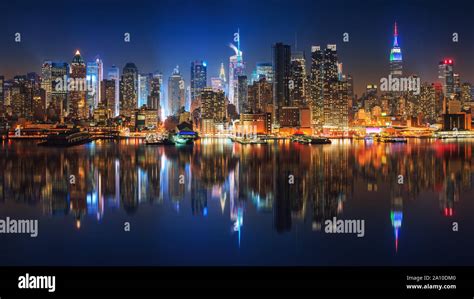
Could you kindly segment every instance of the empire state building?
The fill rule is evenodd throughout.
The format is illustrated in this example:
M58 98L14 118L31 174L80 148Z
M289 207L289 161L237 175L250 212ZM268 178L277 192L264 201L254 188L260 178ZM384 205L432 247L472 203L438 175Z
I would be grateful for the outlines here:
M390 74L394 77L401 77L402 75L402 52L398 42L398 31L397 24L395 21L394 28L394 35L393 44L390 53Z

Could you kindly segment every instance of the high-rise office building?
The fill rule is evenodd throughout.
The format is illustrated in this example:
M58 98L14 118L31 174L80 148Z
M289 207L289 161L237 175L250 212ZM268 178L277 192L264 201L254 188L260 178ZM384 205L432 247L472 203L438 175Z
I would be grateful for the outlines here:
M248 97L248 81L247 76L241 74L238 78L238 100L239 106L238 111L241 113L245 113L249 112Z
M453 67L454 63L452 59L445 59L439 63L438 68L438 77L440 84L441 82L443 92L445 97L449 100L454 94L454 78Z
M462 105L472 102L472 88L471 84L466 82L467 83L463 83L461 87L461 94L460 98L461 98Z
M190 89L190 93L191 101L193 101L197 99L200 95L201 90L205 87L207 86L207 63L204 61L193 61L191 64Z
M334 126L335 124L333 116L335 114L334 109L339 109L336 104L337 100L337 92L345 89L338 85L335 85L339 80L337 53L336 45L327 45L325 51L323 71L324 75L323 86L323 107L324 125Z
M216 91L220 90L224 91L224 83L220 77L211 77L211 86L214 91Z
M202 103L201 104L202 109L201 114L203 119L212 119L216 122L222 122L225 117L225 97L222 90L216 92L211 89L213 88L206 87L203 91L201 98Z
M313 130L320 130L323 126L333 122L331 119L331 115L334 109L338 109L335 103L338 97L335 91L345 89L337 85L338 79L338 65L336 45L327 45L326 49L322 50L320 46L312 46L312 53L311 78L311 101L310 105L311 111L311 121Z
M320 46L312 46L311 51L311 56L312 60L311 67L310 87L311 95L311 102L310 106L311 110L311 119L313 130L317 130L322 128L323 124L323 82L324 78L323 73L324 57L324 53Z
M260 80L256 81L251 85L249 86L248 91L248 101L249 109L251 113L263 113L261 112L269 113L273 104L273 84L268 82L266 78L261 78Z
M259 80L262 78L268 79L267 80L268 83L273 83L273 65L269 62L259 62L258 64L257 62L257 66L255 69L255 80Z
M151 81L153 77L153 74L139 74L138 79L138 107L142 107L144 105L148 105L148 98L150 94Z
M115 111L116 107L116 90L117 86L116 84L116 80L112 79L104 79L101 84L101 102L102 106L106 108L107 111L109 116L114 116Z
M230 46L234 51L235 54L229 58L229 87L228 96L230 104L236 105L237 113L239 108L238 97L238 77L244 74L244 69L243 54L240 48L240 33L238 32L234 41L237 42L237 46L230 44Z
M402 76L403 66L403 61L401 47L400 49L398 38L398 30L397 23L395 23L394 26L394 31L393 42L392 47L390 53L390 74L394 77L400 77Z
M111 115L115 117L119 115L120 113L120 80L119 69L117 66L113 65L109 68L107 78L109 80L113 80L115 84L115 89L114 107L112 111L111 110Z
M306 61L303 52L294 52L291 56L291 77L289 83L290 105L293 106L301 106L306 104L306 65Z
M138 108L138 69L134 63L129 62L125 66L122 73L120 102L120 113L127 117L131 117L134 112L134 110Z
M69 65L64 62L52 62L51 67L51 78L52 82L51 101L47 107L52 108L55 112L58 118L62 123L63 117L69 113L70 105L70 98L68 98L68 93L67 89L60 88L60 83L65 80L67 83L69 76ZM63 81L59 81L60 78Z
M45 90L46 101L46 105L45 109L51 102L51 94L53 86L52 83L52 77L51 73L52 63L51 61L44 61L42 66L41 73L41 87L44 91Z
M71 89L69 82L68 86L69 113L68 116L72 119L86 119L89 117L89 113L88 106L86 102L87 93L86 70L86 65L79 51L76 51L75 55L73 58L70 69L70 77L74 83Z
M418 111L423 115L423 121L429 123L433 123L437 120L436 107L436 98L435 89L433 85L425 83L421 86L420 93L420 99L418 105Z
M87 63L87 76L86 74L87 81L87 85L90 89L87 93L87 101L88 109L91 110L95 109L101 101L101 83L103 79L103 63L98 57L95 61Z
M177 115L180 108L185 106L185 84L184 80L179 71L178 65L174 70L172 75L168 78L168 99L169 115Z
M162 114L161 109L161 90L162 78L161 74L157 73L153 74L150 80L150 87L148 101L147 105L149 109L157 110L160 118Z
M273 64L274 70L273 93L274 110L273 121L275 125L279 125L280 113L282 107L286 107L290 106L289 83L291 75L291 47L282 43L276 43L273 47Z
M459 99L461 92L461 81L460 74L458 73L454 73L453 76L454 85L453 86L453 91L456 97L457 96Z

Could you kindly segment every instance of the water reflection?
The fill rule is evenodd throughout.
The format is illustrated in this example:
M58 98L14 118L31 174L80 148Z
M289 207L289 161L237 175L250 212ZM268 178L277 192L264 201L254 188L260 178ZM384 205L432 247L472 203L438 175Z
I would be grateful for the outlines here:
M379 199L387 202L389 207L385 212L392 226L395 251L399 246L399 236L402 230L405 202L422 199L424 193L431 192L439 195L439 217L455 217L456 206L465 192L471 199L474 167L471 142L453 143L411 140L408 144L383 144L344 140L336 141L331 145L302 145L285 141L253 146L234 144L224 140L204 139L190 147L149 147L137 140L115 141L97 141L87 145L66 149L37 148L31 141L3 142L0 148L0 200L5 203L10 201L40 208L43 214L75 218L76 228L81 229L81 220L89 214L101 222L109 209L120 209L131 215L136 215L139 206L150 204L163 205L179 214L186 213L196 217L207 217L211 214L223 214L228 210L229 230L236 234L240 245L246 211L251 206L260 214L273 213L273 230L280 234L291 231L295 222L309 223L312 231L324 230L324 221L333 217L344 217L345 208L357 192L369 197L375 194ZM218 203L218 209L211 209L210 201Z

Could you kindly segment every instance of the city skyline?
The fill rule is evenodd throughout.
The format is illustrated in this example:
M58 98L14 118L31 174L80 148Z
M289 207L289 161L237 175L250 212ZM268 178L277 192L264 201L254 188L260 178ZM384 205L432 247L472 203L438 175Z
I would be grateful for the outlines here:
M433 4L416 14L416 8L428 3L421 0L409 6L405 1L397 2L400 7L394 7L390 4L380 3L365 11L369 4L365 3L358 6L353 2L347 3L349 8L331 18L324 16L311 22L307 17L308 13L301 11L301 19L280 30L281 24L272 20L272 26L260 26L267 12L263 7L274 11L275 16L281 14L285 4L280 1L266 1L255 5L242 0L241 6L261 8L262 20L253 14L235 21L236 16L231 16L228 21L212 26L224 16L212 14L206 9L212 7L217 11L224 12L238 4L232 2L223 4L213 1L187 2L179 11L180 21L162 26L153 26L147 22L157 23L166 22L166 13L179 3L171 2L153 4L146 1L139 1L135 7L139 10L147 10L150 17L142 19L144 31L136 27L139 22L121 22L117 18L117 26L96 27L95 31L85 33L73 26L69 27L69 34L61 34L62 28L57 29L61 42L40 42L32 29L19 24L17 31L11 23L1 30L0 38L5 39L5 47L0 50L2 65L1 73L7 78L33 71L39 73L43 60L70 61L74 50L79 49L87 61L94 61L97 56L101 58L106 69L115 64L121 69L127 62L135 62L140 73L161 72L166 81L177 64L186 71L194 60L205 60L208 65L208 78L217 77L222 63L226 66L233 51L227 45L233 41L233 33L240 29L241 45L245 62L245 73L249 78L257 63L271 61L272 46L278 42L290 45L292 51L305 51L307 70L310 64L311 46L316 45L337 44L338 55L343 63L344 72L353 75L355 92L360 97L367 84L379 84L380 77L386 76L389 71L389 56L392 43L393 23L398 22L399 43L403 53L404 74L418 74L422 81L431 83L437 81L437 64L445 58L454 59L455 73L460 73L462 82L473 82L471 53L474 46L474 41L467 32L468 18L453 18L433 24L427 19L428 11L431 19L442 11ZM293 20L296 8L320 5L320 14L326 10L336 10L342 4L338 1L330 6L320 3L305 3L296 1L289 9L288 17ZM124 12L124 2L119 1L111 2L98 2L97 14L104 13L108 3L111 11L119 18ZM191 28L184 25L190 22L185 18L191 11L209 16L209 20ZM368 26L367 21L357 21L355 26L349 22L354 16L346 17L351 11L360 16L370 14L378 26ZM59 4L55 11L64 11L66 15L73 15L78 12L69 12L67 4ZM194 33L200 28L213 28L213 35ZM190 81L190 72L182 72L187 86ZM126 32L130 33L130 43L125 43L122 36ZM16 31L21 33L21 43L16 43L14 39ZM79 21L71 21L71 25L93 26ZM451 36L456 31L460 40L454 44ZM343 42L343 33L349 33L349 42ZM324 22L327 26L313 26L312 22ZM48 10L49 5L47 1L39 10ZM21 6L13 5L9 10L21 10ZM466 13L467 9L459 12L459 16ZM270 30L271 34L261 34L266 30ZM41 24L49 20L37 20ZM166 36L166 31L174 33ZM421 35L423 43L418 42ZM86 7L88 1L82 1ZM110 18L107 13L104 18Z

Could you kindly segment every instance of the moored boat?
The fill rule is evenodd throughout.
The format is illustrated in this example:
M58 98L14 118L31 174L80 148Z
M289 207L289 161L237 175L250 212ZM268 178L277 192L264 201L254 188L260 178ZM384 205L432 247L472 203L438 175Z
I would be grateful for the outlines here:
M92 141L91 135L86 131L82 131L78 129L72 129L65 132L56 133L52 133L47 136L46 141L38 143L39 146L44 146L67 147L77 145L88 143Z

